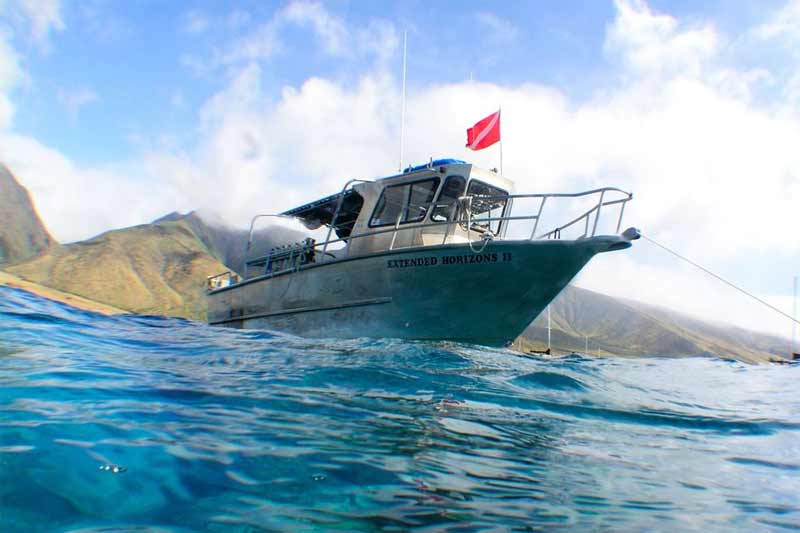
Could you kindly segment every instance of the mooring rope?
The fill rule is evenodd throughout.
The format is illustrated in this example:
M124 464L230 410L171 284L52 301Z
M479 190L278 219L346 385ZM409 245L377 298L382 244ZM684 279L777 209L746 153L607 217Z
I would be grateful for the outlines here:
M641 237L666 251L671 254L679 258L738 291L746 295L776 312L797 324L800 324L799 320L778 308L772 305L744 289L727 280L708 269L689 259L666 246L641 233Z

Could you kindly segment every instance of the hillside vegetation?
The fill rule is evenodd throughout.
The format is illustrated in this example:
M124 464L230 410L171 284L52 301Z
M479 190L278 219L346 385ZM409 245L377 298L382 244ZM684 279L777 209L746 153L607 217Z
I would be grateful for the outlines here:
M175 316L203 320L206 313L203 284L207 276L227 270L226 266L212 253L185 220L163 220L158 222L107 232L86 241L55 247L35 259L6 268L9 272L31 281L137 313Z
M597 355L648 356L711 356L753 362L788 357L790 347L788 339L757 333L725 324L715 324L662 308L612 297L569 285L551 304L551 344L554 350L561 353L576 352L583 353L588 340L589 353ZM528 350L542 350L546 347L547 331L546 313L542 313L525 331L518 342L518 347Z

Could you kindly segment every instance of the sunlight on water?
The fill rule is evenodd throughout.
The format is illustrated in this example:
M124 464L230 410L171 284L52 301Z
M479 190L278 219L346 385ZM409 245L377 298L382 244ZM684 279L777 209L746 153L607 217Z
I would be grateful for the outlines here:
M363 340L319 341L263 332L220 329L178 319L130 316L106 317L53 303L14 289L0 288L0 531L96 531L128 528L140 531L296 531L300 530L399 531L422 526L437 531L528 529L659 530L800 529L800 401L796 392L800 367L747 365L703 359L593 359L578 357L543 362L505 351L458 344Z

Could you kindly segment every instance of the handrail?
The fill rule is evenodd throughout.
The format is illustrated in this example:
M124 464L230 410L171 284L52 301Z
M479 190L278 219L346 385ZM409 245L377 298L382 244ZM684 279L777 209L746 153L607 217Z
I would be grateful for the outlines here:
M367 180L350 180L341 191L335 214L331 220L325 240L312 246L322 261L338 260L327 251L330 245L344 242L350 246L354 240L392 233L388 250L394 249L398 232L413 231L433 227L441 227L445 228L442 244L446 244L450 232L454 224L467 224L467 238L471 240L470 233L474 229L471 224L477 220L481 223L500 222L502 227L503 222L530 220L534 222L533 230L530 235L529 240L560 239L562 231L582 221L585 222L582 238L595 236L602 210L610 206L621 205L616 227L617 234L620 228L625 207L633 197L632 193L613 187L606 187L575 193L548 193L501 195L496 196L484 195L470 195L461 197L455 204L459 206L456 216L450 216L444 221L430 221L430 214L438 207L452 207L454 202L428 202L412 206L425 209L426 217L420 222L401 223L404 217L412 205L406 205L401 208L396 221L388 227L373 229L360 233L352 233L346 237L331 239L332 232L339 227L336 223L346 190L353 183ZM575 218L540 235L536 235L545 205L550 198L575 198L588 197L594 195L599 195L597 202L590 208ZM464 208L466 204L473 204L476 198L483 200L497 200L505 202L504 206L511 206L513 199L542 199L535 215L511 215L512 207L504 208L503 216L475 218ZM295 218L284 215L261 214L254 217L251 222L246 253L250 250L255 220L261 217ZM482 231L480 240L486 241L497 236L489 230L493 234L487 235ZM607 200L607 195L616 193L623 196ZM293 265L290 269L302 268L299 265ZM285 270L268 273L272 276Z
M586 219L586 228L584 232L584 236L588 236L588 230L589 216L591 213L596 211L595 222L591 235L594 236L596 230L600 207L621 203L625 204L629 199L624 199L622 200L618 200L606 202L601 204L599 203L571 221L548 232L539 236L537 239L549 238L549 235L557 232L559 233L563 230L573 225L583 219ZM618 227L621 223L621 216L618 225Z
M329 241L331 233L333 230L341 208L344 199L345 193L350 186L355 183L362 182L369 182L369 180L357 179L350 179L344 186L342 190L339 195L336 208L330 223L324 246L322 250L322 254L325 255L327 249L327 245Z
M248 234L248 239L244 254L246 259L252 244L252 240L254 225L257 219L266 217L285 218L294 220L296 218L291 216L279 214L258 214L251 218L251 221Z

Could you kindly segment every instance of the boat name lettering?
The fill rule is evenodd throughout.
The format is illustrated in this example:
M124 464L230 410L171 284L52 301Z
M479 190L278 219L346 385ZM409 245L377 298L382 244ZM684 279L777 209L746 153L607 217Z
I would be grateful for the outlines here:
M493 253L452 255L445 255L440 258L434 257L423 257L404 259L392 259L387 261L387 268L401 268L443 265L486 263L507 262L512 261L512 254L509 252L504 252L500 254L492 252Z

